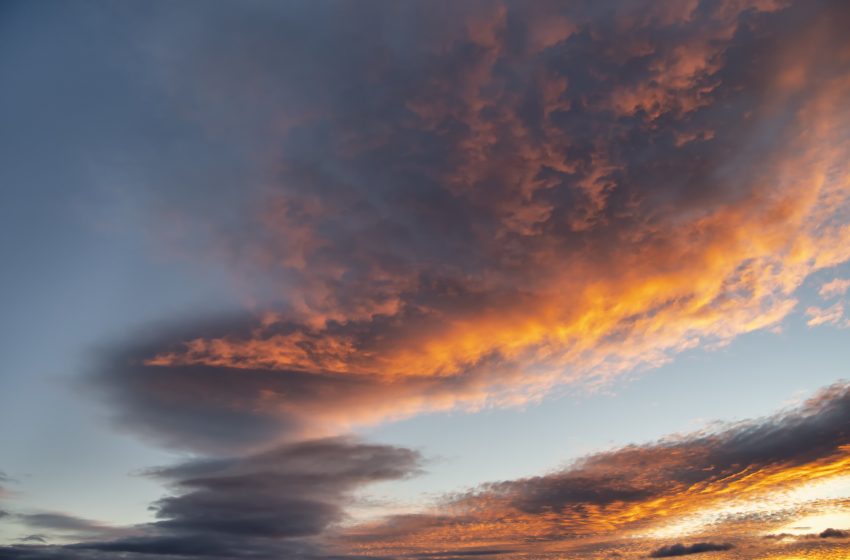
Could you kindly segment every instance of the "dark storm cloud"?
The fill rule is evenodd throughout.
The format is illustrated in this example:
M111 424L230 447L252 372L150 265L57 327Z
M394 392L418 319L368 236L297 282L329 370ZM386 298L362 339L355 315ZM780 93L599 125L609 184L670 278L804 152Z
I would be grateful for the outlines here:
M656 558L661 558L679 556L707 552L732 550L733 545L726 543L721 543L701 542L690 545L676 544L662 547L652 552L649 557Z

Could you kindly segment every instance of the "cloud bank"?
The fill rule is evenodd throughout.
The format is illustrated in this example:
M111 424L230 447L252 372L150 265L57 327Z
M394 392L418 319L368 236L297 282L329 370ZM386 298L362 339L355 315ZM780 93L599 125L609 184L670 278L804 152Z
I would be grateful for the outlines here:
M720 346L745 333L776 326L796 308L795 290L813 273L850 258L847 99L850 89L849 11L843 2L753 1L732 2L498 3L329 3L293 8L247 2L236 19L227 7L214 4L190 15L194 23L176 37L169 24L152 25L170 58L156 61L175 104L190 97L196 101L191 117L213 134L226 134L238 121L249 135L218 148L254 166L240 185L214 180L176 184L161 176L152 188L153 208L181 225L173 245L196 248L194 257L226 263L251 302L252 312L218 319L175 319L165 335L120 346L105 355L95 383L118 405L120 421L167 444L217 451L344 432L352 427L438 410L507 406L541 398L556 386L595 387L632 370L660 365L685 349ZM813 307L811 324L835 322ZM176 9L174 26L190 16Z
M681 435L647 445L635 445L585 457L567 469L532 478L492 483L447 499L432 513L395 517L378 524L359 527L346 536L346 545L366 553L392 557L413 552L438 559L445 551L480 548L511 549L524 554L568 554L592 543L605 553L621 545L623 540L651 544L665 528L680 526L684 532L716 538L751 538L800 514L803 503L790 503L782 497L795 489L846 475L850 457L850 387L838 384L821 392L799 409L761 420L729 426L723 431ZM654 558L704 551L678 544L659 547Z
M66 546L24 546L0 548L0 558L186 558L302 558L325 557L318 543L312 539L345 519L344 507L352 504L354 491L370 483L408 477L419 471L419 454L407 449L361 443L345 437L300 442L247 457L196 460L169 467L148 470L147 475L164 481L173 493L152 504L157 520L151 524L108 532L98 524L59 514L34 514L21 516L30 527L97 534L97 538Z
M650 557L655 558L661 558L679 556L706 552L723 551L732 550L733 546L726 543L713 543L706 542L702 543L696 543L689 545L677 544L663 547L651 552Z
M839 0L645 1L624 2L448 2L188 3L170 6L168 15L131 10L145 82L157 83L175 118L193 129L199 144L188 150L164 150L141 178L153 223L176 253L227 268L248 302L246 311L211 317L167 317L153 334L106 346L87 381L123 428L198 457L181 465L150 471L172 491L153 506L157 520L119 535L62 546L20 545L0 549L0 558L200 558L457 557L535 554L646 554L669 547L648 533L737 503L834 477L846 471L850 412L847 386L836 385L798 411L755 422L592 455L565 469L534 478L490 483L446 499L441 508L347 528L345 512L360 487L415 474L420 460L415 451L339 437L353 428L432 411L526 404L561 386L594 388L635 370L661 365L686 349L719 347L743 334L780 325L797 306L796 291L812 274L850 260L850 144L850 8ZM811 324L835 324L839 303L809 312ZM70 529L72 518L29 517L33 526ZM774 522L738 513L750 528ZM629 548L609 535L642 537ZM838 282L822 289L833 298L845 288ZM707 534L704 542L727 542L724 535Z

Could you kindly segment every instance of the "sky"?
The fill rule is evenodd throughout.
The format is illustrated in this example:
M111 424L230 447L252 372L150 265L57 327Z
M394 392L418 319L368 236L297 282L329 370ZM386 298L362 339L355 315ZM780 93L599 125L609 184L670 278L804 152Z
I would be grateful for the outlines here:
M850 7L842 0L297 1L5 1L0 2L0 357L0 559L47 560L637 559L686 556L703 559L838 559L850 554L850 161Z

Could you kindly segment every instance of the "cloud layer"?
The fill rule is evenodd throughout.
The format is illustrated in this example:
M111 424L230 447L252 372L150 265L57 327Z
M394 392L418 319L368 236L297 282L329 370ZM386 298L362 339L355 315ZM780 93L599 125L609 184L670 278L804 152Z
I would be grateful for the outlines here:
M32 528L79 532L82 537L94 533L97 538L66 546L24 546L0 548L0 557L33 558L145 558L151 557L232 558L307 558L321 555L321 549L313 539L345 519L344 507L351 505L355 491L370 483L407 477L417 472L420 459L418 453L406 449L361 443L347 438L337 438L300 442L248 457L198 460L148 471L147 475L164 481L173 493L153 504L157 520L147 525L107 531L101 525L60 514L19 515Z
M663 557L712 551L728 552L737 558L763 557L770 552L846 546L848 531L834 529L815 535L774 535L776 530L825 506L850 515L850 507L835 495L824 503L799 492L847 476L850 459L850 385L828 387L799 408L759 420L730 425L721 430L694 433L590 455L568 467L538 477L489 483L445 498L429 510L352 524L344 512L356 502L356 491L368 484L416 475L422 459L414 450L337 438L305 441L238 458L199 459L146 472L165 482L172 492L153 505L157 520L149 524L121 529L67 546L20 545L0 549L0 558L112 558L118 553L131 560L148 557L213 558L463 558L467 557L608 558L615 553L625 557ZM31 515L31 526L89 531L93 525L63 516ZM697 544L665 543L667 539L684 537Z
M181 224L173 245L198 248L194 256L228 263L254 310L224 318L176 319L156 337L116 348L105 356L95 382L119 405L121 421L169 444L211 450L340 433L355 426L436 410L506 406L539 398L558 385L597 386L627 372L664 363L686 348L721 346L739 335L779 325L797 305L795 291L812 273L850 258L847 97L850 93L849 11L843 2L752 1L733 2L523 3L404 4L331 2L291 9L249 2L238 17L217 4L191 16L194 23L175 37L167 24L156 28L169 58L159 64L175 100L197 99L192 117L217 136L242 123L231 157L248 152L253 171L238 185L214 180L176 184L163 177L151 194L159 213ZM811 325L829 323L836 313L811 308Z
M845 475L850 464L850 388L842 384L826 389L799 409L762 420L732 425L721 431L681 435L647 445L637 445L585 457L567 469L532 478L487 484L444 501L433 512L401 516L351 530L345 545L365 553L393 557L414 554L436 558L480 549L511 550L516 554L567 555L594 548L601 557L621 548L624 542L638 543L645 550L677 526L679 533L720 539L723 546L707 543L656 546L653 558L732 549L725 539L753 539L802 515L808 501L789 499L794 490Z
M850 468L850 394L846 385L832 386L799 410L758 421L590 455L566 469L531 478L490 483L443 499L439 508L352 526L346 515L361 487L416 474L421 460L416 451L339 436L357 427L434 411L526 404L561 386L594 388L638 369L659 366L686 349L719 347L746 333L779 326L797 306L796 290L814 273L850 260L850 35L850 5L838 0L435 2L366 1L354 3L187 3L136 15L144 80L159 84L176 121L191 123L198 143L189 150L164 151L142 178L153 225L176 253L228 269L247 302L245 311L198 317L166 317L151 336L136 335L106 346L84 384L102 398L121 427L196 456L183 464L149 471L171 492L153 505L154 522L117 531L61 513L12 514L33 528L78 533L81 542L65 546L26 544L0 548L0 558L355 558L582 557L696 554L728 542L741 555L755 547L838 547L842 538L782 542L756 538L798 514L799 502L771 506L777 495L836 478ZM810 326L840 324L844 303L808 309ZM839 279L820 288L823 298L842 298L847 283Z

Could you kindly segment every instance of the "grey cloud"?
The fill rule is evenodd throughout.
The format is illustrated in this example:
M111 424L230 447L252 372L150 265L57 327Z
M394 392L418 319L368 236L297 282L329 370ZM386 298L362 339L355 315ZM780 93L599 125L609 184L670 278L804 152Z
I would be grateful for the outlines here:
M48 541L48 536L41 534L32 534L24 537L20 539L21 542L25 542L46 544Z
M463 527L492 523L499 534L510 534L512 517L535 516L544 528L535 528L535 541L568 541L596 531L601 525L607 532L664 523L667 512L651 510L652 502L667 503L671 509L698 512L700 507L712 504L713 492L696 495L688 494L688 488L712 487L718 489L734 487L739 495L747 489L746 478L755 473L796 467L836 459L850 443L850 384L837 384L823 390L801 407L775 416L731 425L714 432L699 432L643 445L635 445L587 456L565 469L536 477L484 484L470 491L446 497L446 514L403 515L389 518L380 525L340 536L348 544L405 542L415 535L433 531L438 535L464 534ZM781 515L753 514L750 518L716 519L720 523L774 524L779 520L789 521ZM688 547L680 544L662 549L657 554L669 556L701 551L702 543ZM630 503L645 511L639 516L626 515L627 521L617 518ZM824 537L842 537L844 531L829 531ZM519 542L525 542L525 536L521 533L512 536ZM545 525L556 514L557 523ZM446 549L458 544L446 541ZM613 507L610 520L605 511ZM519 521L518 531L527 525Z
M177 6L167 22L143 17L137 33L155 33L167 56L154 61L175 100L192 99L196 119L228 140L214 146L224 162L241 161L247 175L222 182L215 161L197 178L197 158L169 161L162 176L150 181L155 204L179 216L193 247L198 235L226 260L257 300L283 317L279 326L264 330L260 340L295 331L310 355L321 353L321 342L342 337L355 350L341 361L355 374L362 360L411 347L449 325L472 323L493 310L530 309L549 285L562 285L564 315L574 307L570 298L598 278L561 277L564 262L602 274L618 274L633 256L663 251L679 239L682 221L744 200L765 180L758 176L788 143L799 108L829 77L847 71L828 45L843 44L850 11L840 2L814 0L773 12L750 9L730 14L705 2L688 15L656 3L473 3L320 2L300 5L248 2L235 11L229 3ZM389 407L391 390L370 374L338 375L316 367L309 371L193 366L145 367L142 360L212 332L235 341L252 340L259 321L241 318L207 323L201 320L144 348L119 346L108 356L96 380L113 399L123 425L172 446L219 452L257 447L300 432L328 409ZM427 372L399 371L400 375L424 374L392 388L422 403L494 394L519 378L515 365L496 348L457 367L456 379L423 380ZM773 105L772 83L784 62L782 46L798 44L815 30L822 39L811 46L808 89ZM656 69L672 67L682 52L694 54L698 70L664 87ZM570 22L544 49L539 43L539 22ZM636 98L620 109L609 97L621 90ZM719 298L747 297L747 287ZM628 323L609 336L629 337ZM259 406L260 396L281 406ZM681 259L658 268L682 266ZM326 320L319 330L310 320Z
M81 533L101 534L108 533L113 530L113 528L98 522L77 517L69 514L53 512L37 512L39 513L19 514L14 515L18 520L29 526L34 528Z
M850 531L828 528L820 533L818 536L820 538L846 538L850 537Z
M298 442L247 457L204 459L147 471L147 475L164 481L173 493L153 504L157 522L125 529L125 535L100 535L98 539L61 547L23 546L0 548L0 556L20 554L21 558L108 558L118 556L135 560L153 555L158 557L227 558L303 558L324 557L321 538L331 525L345 519L345 509L353 498L353 492L370 483L408 477L418 472L421 459L418 453L404 448L362 443L350 438L334 438ZM37 514L26 516L28 525L60 530L85 532L92 524L64 515Z
M733 545L726 543L721 543L702 542L689 545L685 545L680 543L659 548L651 553L649 557L656 558L661 558L688 555L706 552L723 551L727 551L733 549Z

